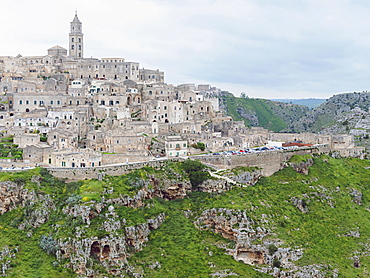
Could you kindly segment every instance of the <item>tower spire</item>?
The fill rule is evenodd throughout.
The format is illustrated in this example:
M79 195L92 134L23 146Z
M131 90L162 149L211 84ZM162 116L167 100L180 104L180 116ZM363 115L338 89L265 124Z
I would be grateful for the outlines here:
M83 41L82 24L77 15L77 8L75 11L75 15L73 20L70 24L69 43L69 55L70 57L78 59L79 58L83 58Z

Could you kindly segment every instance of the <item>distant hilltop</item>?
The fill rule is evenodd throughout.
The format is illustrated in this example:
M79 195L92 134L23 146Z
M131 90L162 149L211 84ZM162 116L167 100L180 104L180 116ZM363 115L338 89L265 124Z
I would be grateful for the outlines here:
M319 106L324 102L326 101L326 99L322 99L310 98L308 99L271 99L272 101L276 101L280 102L296 104L300 105L304 105L310 108L315 108Z

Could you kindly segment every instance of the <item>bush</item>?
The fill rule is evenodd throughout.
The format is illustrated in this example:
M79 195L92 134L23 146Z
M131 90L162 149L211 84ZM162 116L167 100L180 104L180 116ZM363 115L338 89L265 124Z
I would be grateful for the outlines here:
M195 190L196 190L198 186L206 180L210 178L210 176L209 172L199 171L194 171L196 172L191 172L189 175L190 181L192 185L192 189Z
M274 258L273 262L273 266L279 268L281 265L281 261L276 258Z
M197 149L201 149L199 150L203 151L205 150L205 144L200 142L196 143L198 144L193 144L190 146Z
M40 239L39 245L42 250L50 254L55 254L57 250L61 249L60 248L56 241L49 235L50 236L46 236L42 235Z
M210 178L210 176L209 172L202 171L207 167L205 165L198 161L196 161L188 159L189 160L184 161L181 166L182 168L189 176L190 181L192 185L192 190L196 190L199 185L204 181Z
M188 159L182 163L181 167L185 172L189 174L189 173L203 170L206 166L201 163L201 162Z
M269 254L271 255L275 253L278 249L274 244L270 244L268 247Z

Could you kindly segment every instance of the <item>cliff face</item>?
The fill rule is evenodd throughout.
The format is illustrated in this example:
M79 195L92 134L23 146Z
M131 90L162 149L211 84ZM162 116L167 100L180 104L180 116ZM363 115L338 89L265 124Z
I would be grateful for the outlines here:
M282 242L277 239L273 240L267 237L273 234L268 226L269 220L267 215L256 221L247 216L250 212L238 210L220 209L211 209L203 212L200 217L196 220L194 224L201 229L209 229L236 243L234 249L225 249L229 254L233 256L235 260L251 265L268 265L260 269L264 272L272 274L275 277L314 277L310 274L315 274L315 277L326 277L326 273L321 265L314 265L301 267L294 264L303 256L303 250L299 248L283 248L275 247L280 245ZM275 267L275 262L279 262L279 266L290 270L281 271Z
M108 273L118 275L126 273L129 267L127 259L132 254L141 250L143 245L148 241L148 237L151 231L160 227L165 218L165 214L159 214L156 218L148 219L147 222L134 226L126 226L125 219L120 220L118 216L114 211L114 206L108 207L109 213L106 215L107 219L102 225L101 229L109 234L103 238L95 237L82 238L83 229L88 229L88 227L81 228L76 231L76 238L71 238L61 239L58 243L60 249L55 253L58 261L66 259L69 261L69 267L73 269L76 273L93 277L99 274L93 268L100 265L105 268Z

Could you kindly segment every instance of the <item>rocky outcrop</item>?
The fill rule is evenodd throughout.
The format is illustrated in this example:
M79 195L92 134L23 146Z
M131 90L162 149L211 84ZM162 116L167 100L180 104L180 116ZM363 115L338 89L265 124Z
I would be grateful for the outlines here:
M169 200L184 198L187 193L191 191L191 186L190 181L186 180L182 181L176 181L163 179L159 179L154 176L151 176L149 181L144 181L144 186L133 196L122 196L121 194L119 198L110 199L103 201L103 203L110 204L116 204L135 208L143 206L145 199L151 199L155 197L159 197L164 199Z
M256 115L255 111L247 111L242 107L238 106L240 107L237 107L237 113L242 117L248 120L252 126L260 126L259 124L259 120L257 115Z
M203 192L214 193L220 193L231 190L234 186L241 187L248 186L252 186L259 180L262 175L262 171L259 169L251 171L241 171L236 174L228 170L222 170L221 169L222 173L218 173L218 171L214 172L209 172L213 179L208 179L198 186L198 190Z
M56 209L54 202L50 195L46 194L38 194L32 190L25 189L24 185L21 182L17 183L7 181L5 182L0 182L0 210L1 214L10 211L19 207L24 207L27 216L24 220L24 222L20 223L18 227L20 229L30 229L38 227L42 224L46 222L49 216L51 211Z
M259 271L270 274L274 277L284 277L288 278L299 277L326 277L326 266L317 265L303 266L297 266L294 262L298 261L303 256L303 250L298 248L281 248L274 246L280 244L279 239L271 240L271 237L266 238L267 235L274 235L266 225L269 222L267 214L259 221L252 220L245 211L226 209L221 208L217 209L213 209L205 210L201 215L194 223L199 229L208 229L221 235L226 238L236 242L235 247L231 249L225 247L229 254L233 256L235 260L248 264L257 266L262 265L268 265L268 267L256 268ZM275 267L276 263L285 270ZM256 244L257 239L260 244Z
M34 199L35 195L35 193L23 188L25 187L21 184L17 184L13 182L9 181L4 181L6 182L0 182L0 210L1 214L3 214L16 208L23 205L28 201L30 201Z
M296 198L298 197L293 197L292 196L291 201L293 204L294 205L303 213L307 213L308 211L308 209L306 201L304 199Z
M356 203L358 205L362 205L362 193L357 190L353 189L353 191L349 194L353 196L353 200L355 204Z
M313 159L308 159L304 162L296 163L290 162L289 164L296 172L301 173L307 175L308 175L309 171L309 167L313 165Z
M152 219L148 219L146 223L139 224L134 226L124 227L126 222L125 219L121 220L115 214L113 208L109 208L109 213L110 217L102 224L102 228L110 234L101 238L97 237L93 237L81 238L81 233L77 232L77 237L73 238L61 239L58 241L59 249L56 253L57 260L69 259L68 267L72 269L78 274L85 275L93 278L96 273L93 266L96 264L102 265L109 273L116 275L124 274L129 268L127 258L134 252L140 251L144 245L148 240L148 236L153 229L158 229L165 219L165 215L163 213Z
M237 173L230 172L226 172L224 175L232 180L236 182L244 185L251 186L255 185L257 182L262 176L262 170L260 169L254 169L250 171L241 171Z
M198 190L202 192L215 193L220 193L231 190L235 185L235 182L229 182L226 180L219 178L221 179L208 179L198 186Z
M0 249L0 264L1 268L0 272L0 276L7 276L6 272L11 266L11 262L15 259L16 255L18 252L18 247L9 248L8 246L5 246Z

